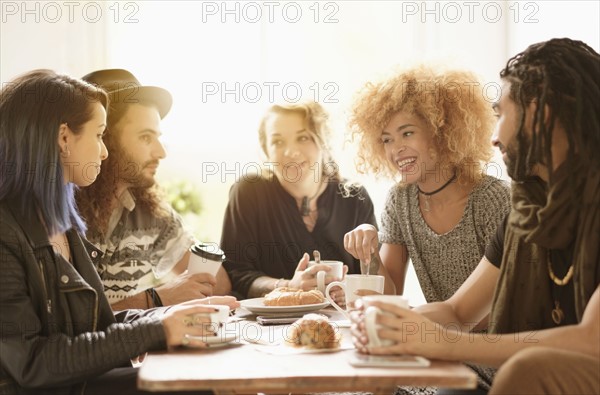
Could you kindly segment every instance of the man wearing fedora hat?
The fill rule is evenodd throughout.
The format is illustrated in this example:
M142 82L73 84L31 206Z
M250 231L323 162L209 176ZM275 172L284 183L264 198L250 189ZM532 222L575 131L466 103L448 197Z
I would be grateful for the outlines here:
M103 162L100 174L93 185L79 191L77 201L80 212L88 224L87 238L104 252L98 270L104 284L106 294L113 309L142 308L173 304L210 295L223 295L229 293L231 285L226 273L222 267L216 277L206 273L189 274L185 271L190 254L189 248L197 241L184 227L180 217L167 202L161 199L154 177L160 160L165 158L166 153L159 139L161 135L160 121L168 114L172 104L172 98L169 92L162 88L142 85L131 72L122 69L97 70L82 78L108 92L110 98L107 132L104 141L110 153L110 160Z

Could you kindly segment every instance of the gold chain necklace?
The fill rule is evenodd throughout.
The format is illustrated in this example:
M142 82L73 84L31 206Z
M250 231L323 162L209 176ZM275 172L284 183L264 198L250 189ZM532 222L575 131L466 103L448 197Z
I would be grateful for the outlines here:
M547 266L549 275L554 284L560 287L567 285L573 276L574 266L572 262L566 274L562 279L557 277L554 272L552 268L551 261L551 251L547 249ZM551 313L552 319L555 324L559 325L564 319L565 315L560 305L559 301L555 299L554 304L555 306Z

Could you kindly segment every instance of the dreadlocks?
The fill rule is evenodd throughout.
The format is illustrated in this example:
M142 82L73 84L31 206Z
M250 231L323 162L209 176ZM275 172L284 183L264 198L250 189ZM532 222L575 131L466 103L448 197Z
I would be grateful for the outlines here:
M557 119L566 130L569 144L568 151L568 159L573 159L576 150L586 161L590 169L598 169L600 165L600 119L600 55L583 42L562 38L532 45L509 60L505 68L501 71L500 76L511 84L510 96L520 109L520 123L518 133L518 153L516 163L516 173L519 179L531 173L531 166L535 163L544 163L548 169L550 181L552 183L553 168L551 151L552 141L552 132ZM526 106L533 101L537 106L533 119L533 131L530 139L523 132ZM547 118L544 110L546 105L551 109Z

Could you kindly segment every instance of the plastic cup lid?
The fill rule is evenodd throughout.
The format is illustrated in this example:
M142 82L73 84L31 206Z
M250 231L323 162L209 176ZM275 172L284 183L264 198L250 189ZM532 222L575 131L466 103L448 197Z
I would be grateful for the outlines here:
M196 255L211 260L218 261L222 261L225 259L225 255L223 251L219 248L218 244L214 243L207 244L205 243L197 243L190 248L190 251Z

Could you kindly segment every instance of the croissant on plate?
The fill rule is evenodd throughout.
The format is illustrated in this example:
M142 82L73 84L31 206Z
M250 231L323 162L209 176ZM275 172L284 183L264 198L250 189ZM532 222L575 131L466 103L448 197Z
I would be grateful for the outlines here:
M275 289L266 295L265 295L263 303L267 306L292 306L301 305L316 304L325 302L325 297L320 291L316 290L305 291L298 289L285 287L281 287Z

